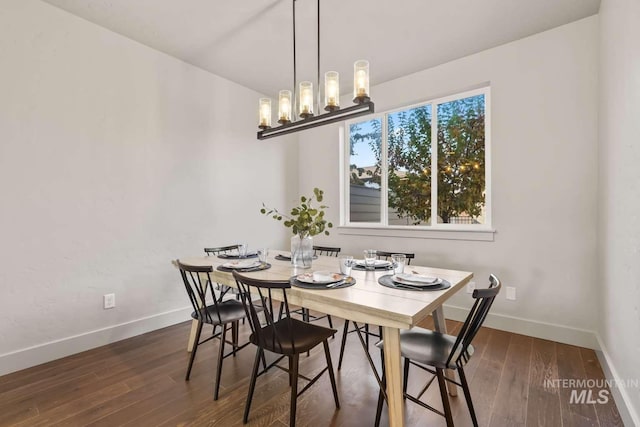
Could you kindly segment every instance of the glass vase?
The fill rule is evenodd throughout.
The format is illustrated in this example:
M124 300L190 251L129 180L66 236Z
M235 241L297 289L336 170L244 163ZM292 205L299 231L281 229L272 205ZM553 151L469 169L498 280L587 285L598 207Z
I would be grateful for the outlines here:
M291 239L291 263L294 268L303 268L301 269L311 268L313 256L313 240L311 236L302 236L298 234L293 236Z

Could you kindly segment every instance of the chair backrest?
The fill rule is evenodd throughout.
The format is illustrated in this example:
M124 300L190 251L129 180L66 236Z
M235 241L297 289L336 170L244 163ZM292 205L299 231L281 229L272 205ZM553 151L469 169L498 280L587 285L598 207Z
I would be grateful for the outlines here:
M393 254L402 254L406 256L407 261L407 265L411 265L411 260L415 258L415 254L413 253L397 252L392 252L382 251L378 250L376 254L377 258L380 259L388 260Z
M269 281L250 278L234 271L233 275L236 281L250 326L259 346L283 353L286 347L293 348L295 353L295 345L293 333L293 325L286 292L291 286L289 280L273 280ZM279 306L274 310L272 297L275 292L284 305L283 317L279 318ZM282 330L288 330L291 334L267 333L267 329L273 331L275 323L281 322L289 322L284 324ZM262 324L258 316L261 311L267 324ZM258 295L259 299L255 300L251 297ZM283 345L286 341L290 345Z
M208 255L218 255L223 253L227 253L234 250L237 250L239 246L238 244L234 244L236 245L224 246L222 247L204 248L204 252Z
M341 248L337 247L333 247L315 246L314 244L313 248L314 252L314 255L321 255L332 256L337 257L341 250Z
M186 290L196 316L201 321L205 323L222 323L218 307L218 302L213 291L211 276L213 270L213 266L191 266L182 264L178 259L175 263L179 269ZM207 302L207 290L209 290L211 297L211 301L216 310L209 310L205 309Z
M461 366L469 360L468 348L484 321L494 300L501 288L501 282L495 275L491 274L489 278L489 287L484 289L474 289L472 297L476 300L473 305L458 335L455 343L447 360L447 366L454 360L457 366Z

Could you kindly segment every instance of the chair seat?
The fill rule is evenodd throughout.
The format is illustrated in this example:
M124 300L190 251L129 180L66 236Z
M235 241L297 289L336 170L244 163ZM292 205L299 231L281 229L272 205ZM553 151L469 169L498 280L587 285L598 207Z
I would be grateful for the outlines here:
M456 369L455 361L459 355L455 354L448 366L446 363L455 344L456 338L457 337L421 328L412 328L414 329L401 331L400 336L400 343L402 356L418 363L435 367L440 368ZM467 351L468 359L474 352L473 346L469 345ZM382 349L383 344L383 340L376 345ZM462 357L461 362L466 359Z
M209 323L214 325L223 324L243 319L246 315L244 307L241 302L234 300L228 300L218 304L217 310L220 315L220 321L216 311L216 307L213 305L206 306L206 310L209 314L211 320L210 322L205 313L204 307L199 310L199 314L194 311L191 315L192 318L201 320L205 323Z
M288 355L297 354L309 351L314 347L327 339L337 332L336 330L305 322L292 318L287 318L276 322L272 325L263 327L261 331L265 342L259 343L255 334L252 334L249 339L253 344L260 346L269 351L281 354ZM278 338L274 339L274 332Z
M446 363L455 344L456 338L457 337L421 328L415 328L410 330L402 331L400 335L401 349L402 356L423 364L441 368L456 369L455 361L457 358L457 353L452 357L452 361L447 366ZM473 345L469 345L467 351L469 357L474 353Z

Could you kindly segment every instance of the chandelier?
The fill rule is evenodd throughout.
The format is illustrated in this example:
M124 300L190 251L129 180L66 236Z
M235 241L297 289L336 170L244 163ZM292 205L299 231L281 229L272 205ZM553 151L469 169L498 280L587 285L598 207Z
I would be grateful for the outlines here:
M327 71L324 76L324 105L321 114L320 67L320 0L317 0L317 72L315 102L314 101L314 87L312 81L301 81L298 86L296 71L296 19L295 4L297 0L292 0L293 32L293 93L289 90L280 90L278 98L278 126L272 127L271 98L259 98L259 120L257 138L262 140L356 117L374 112L374 103L370 100L369 83L369 63L365 60L359 60L354 63L354 72L353 105L344 108L340 108L339 73L335 71Z

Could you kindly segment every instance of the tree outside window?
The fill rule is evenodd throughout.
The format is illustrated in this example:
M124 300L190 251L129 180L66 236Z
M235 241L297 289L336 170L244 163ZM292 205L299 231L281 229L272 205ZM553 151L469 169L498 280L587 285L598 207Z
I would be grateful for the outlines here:
M386 114L382 117L349 125L350 159L349 177L350 222L382 222L386 219L381 215L382 206L387 205L386 223L390 225L475 224L485 224L486 186L485 178L486 174L486 98L484 92L474 95L434 102ZM436 222L431 220L433 206L432 199L434 179L437 186L436 210L438 214ZM382 179L386 176L386 194L382 194ZM431 153L437 148L437 166Z

